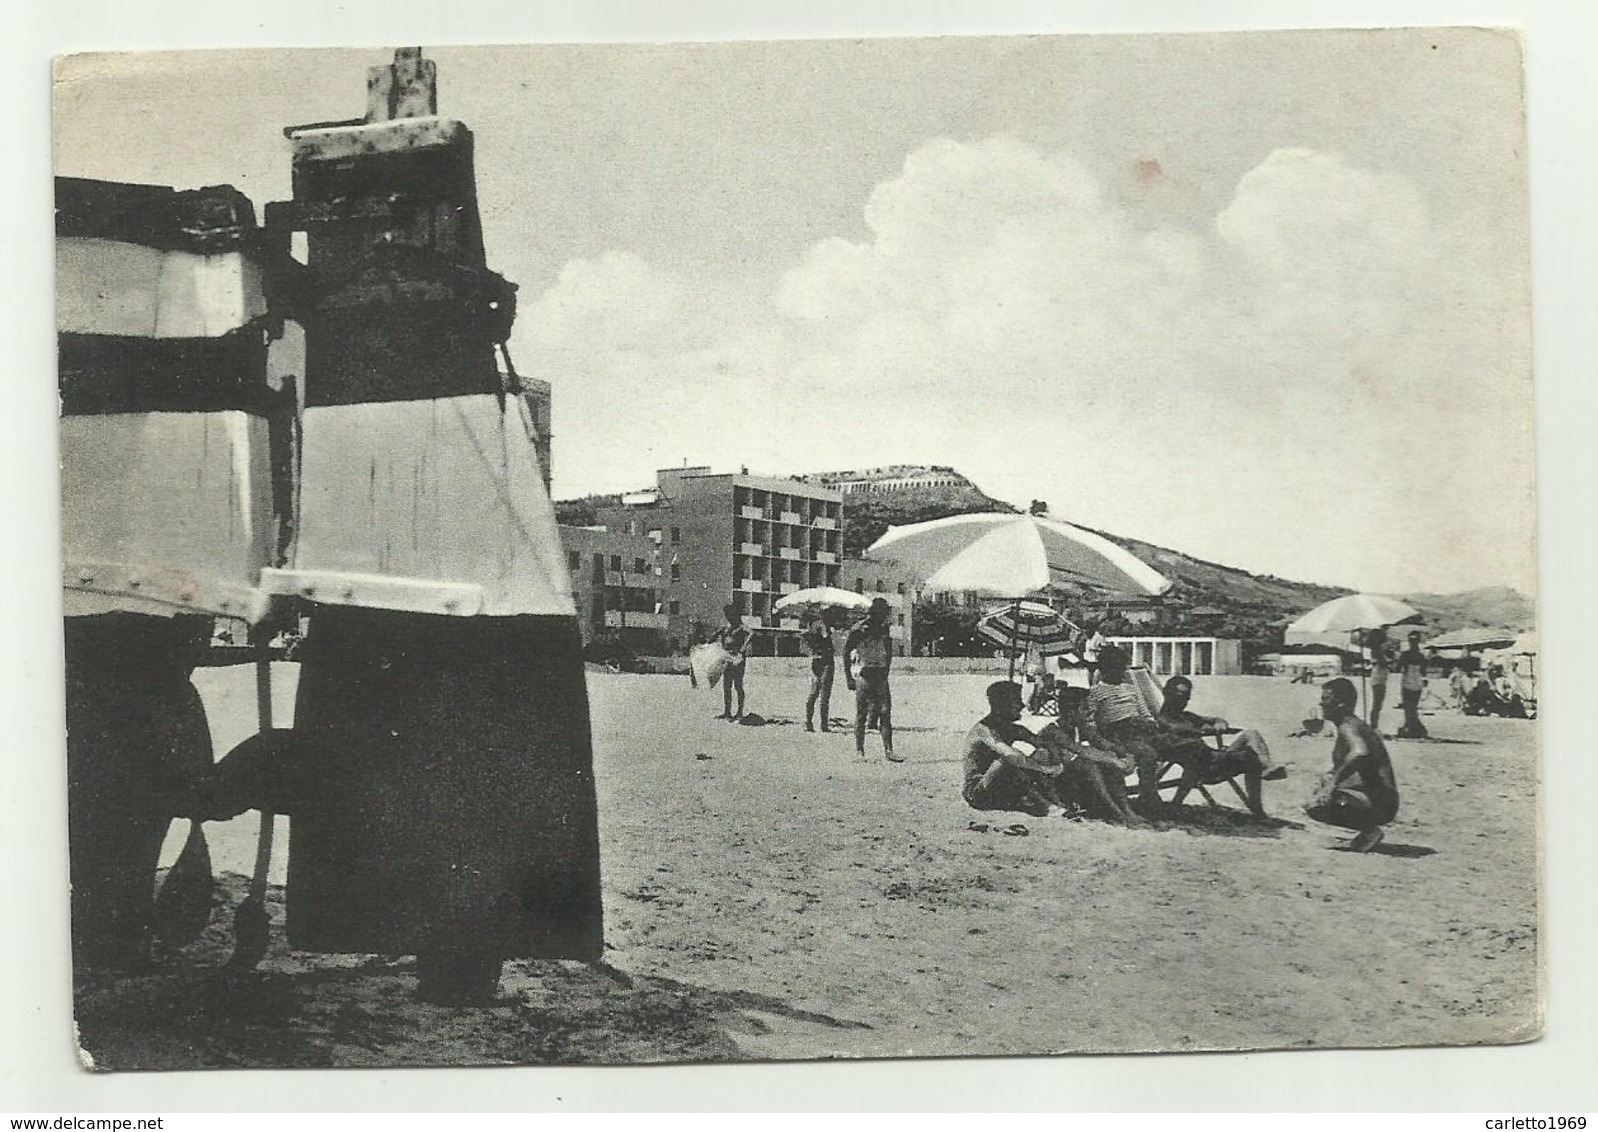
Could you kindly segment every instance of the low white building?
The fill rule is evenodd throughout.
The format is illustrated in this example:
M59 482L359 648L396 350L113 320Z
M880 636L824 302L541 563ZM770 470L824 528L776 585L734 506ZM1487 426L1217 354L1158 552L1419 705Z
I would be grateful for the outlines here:
M1108 642L1128 652L1132 658L1132 663L1147 668L1152 675L1160 677L1175 675L1236 675L1242 673L1240 640L1211 637L1171 637L1127 636L1108 638Z

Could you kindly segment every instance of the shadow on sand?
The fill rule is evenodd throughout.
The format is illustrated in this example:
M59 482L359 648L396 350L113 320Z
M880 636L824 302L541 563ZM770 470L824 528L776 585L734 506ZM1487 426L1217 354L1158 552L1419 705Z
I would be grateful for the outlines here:
M282 940L283 889L271 889L267 902L275 923L272 948L261 969L239 973L222 967L231 948L232 911L248 887L245 877L220 877L211 924L198 942L169 956L161 967L135 974L84 969L75 974L75 1012L81 1046L99 1070L173 1070L202 1068L660 1063L743 1060L752 1057L733 1038L806 1026L833 1033L870 1030L868 1023L797 1008L781 998L742 990L711 989L652 975L630 974L606 965L550 960L515 960L505 963L499 998L483 1007L448 1007L417 1002L415 962L410 958L314 954L290 951Z
M1385 841L1369 851L1366 855L1391 857L1407 859L1420 858L1436 855L1437 850L1430 847ZM1346 842L1329 847L1335 852L1354 852Z
M1158 820L1170 828L1179 829L1192 835L1255 838L1278 838L1284 829L1301 831L1306 828L1302 823L1272 816L1257 819L1242 811L1222 807L1186 805L1178 806L1167 806L1158 814Z

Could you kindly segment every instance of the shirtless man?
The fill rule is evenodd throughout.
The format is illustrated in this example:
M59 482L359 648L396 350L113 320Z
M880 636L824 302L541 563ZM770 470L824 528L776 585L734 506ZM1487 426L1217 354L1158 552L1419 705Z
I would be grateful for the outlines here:
M1187 709L1193 688L1191 678L1177 674L1166 682L1160 716L1180 736L1193 741L1171 749L1183 767L1183 777L1172 802L1178 806L1195 786L1221 780L1240 773L1244 776L1248 809L1256 819L1264 819L1261 784L1264 779L1276 780L1286 776L1285 768L1274 765L1265 738L1256 730L1242 730L1222 749L1216 750L1203 741L1203 737L1223 735L1230 729L1224 718L1202 716Z
M1021 686L1011 681L997 681L986 688L989 713L974 725L967 736L963 758L964 768L963 796L968 805L978 810L1014 810L1038 817L1047 816L1051 803L1059 800L1053 782L1064 774L1065 766L1029 756L1011 744L1018 739L1032 740L1031 733L1018 723L1023 708Z
M866 618L849 633L844 646L845 676L849 689L856 692L855 738L858 754L865 756L865 735L868 727L874 720L882 737L886 759L895 762L906 761L893 750L892 701L889 679L893 650L890 622L891 607L885 598L874 598ZM847 665L851 653L858 658L858 677Z
M1304 810L1312 819L1358 832L1346 847L1361 854L1374 848L1383 840L1382 826L1392 821L1399 810L1399 797L1388 753L1380 735L1357 714L1358 693L1351 681L1339 677L1324 684L1321 695L1321 715L1337 729L1332 755L1332 770L1324 776Z
M1404 722L1397 733L1399 738L1419 739L1428 737L1428 732L1419 715L1419 707L1427 682L1428 659L1420 647L1421 634L1416 630L1408 634L1408 647L1399 657L1397 663L1400 675L1400 693Z
M730 604L724 607L725 624L718 630L714 639L731 657L722 675L724 696L724 712L717 718L741 720L745 709L744 675L747 651L751 641L751 633L738 616L736 607ZM733 703L736 693L736 713Z

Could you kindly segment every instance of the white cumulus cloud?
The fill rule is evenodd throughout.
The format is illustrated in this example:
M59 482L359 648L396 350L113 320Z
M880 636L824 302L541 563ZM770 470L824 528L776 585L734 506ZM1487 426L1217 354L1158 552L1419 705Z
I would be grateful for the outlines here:
M1047 498L1068 516L1261 570L1355 583L1404 570L1385 558L1370 528L1468 527L1470 505L1434 477L1387 477L1384 457L1348 460L1349 449L1445 446L1465 428L1457 404L1433 393L1466 333L1442 283L1462 265L1434 231L1425 198L1411 180L1313 149L1277 149L1241 179L1232 198L1207 227L1151 226L1111 199L1081 163L1007 137L926 142L862 202L862 238L823 237L776 280L681 277L621 251L567 265L553 286L530 305L517 332L557 382L557 414L572 421L573 447L557 450L557 475L577 491L648 481L654 467L688 460L796 471L905 459L954 463L999 496Z

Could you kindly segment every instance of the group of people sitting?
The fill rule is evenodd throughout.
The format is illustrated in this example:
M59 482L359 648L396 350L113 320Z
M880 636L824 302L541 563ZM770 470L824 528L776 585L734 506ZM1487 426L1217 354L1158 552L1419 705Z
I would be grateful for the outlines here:
M1285 768L1275 763L1259 731L1232 729L1226 720L1191 712L1192 680L1179 674L1166 682L1161 707L1154 711L1130 676L1130 657L1112 646L1099 653L1099 678L1075 709L1035 732L1020 723L1024 699L1019 684L1000 680L987 688L989 712L969 732L965 746L963 797L971 807L983 810L1010 810L1041 816L1072 803L1103 819L1133 827L1145 826L1165 808L1159 795L1160 775L1172 765L1181 768L1170 805L1179 805L1194 788L1242 777L1247 808L1255 819L1265 819L1261 783L1285 777ZM1332 769L1306 808L1312 818L1360 832L1350 847L1365 852L1381 840L1381 829L1397 812L1397 795L1384 745L1357 714L1357 692L1348 680L1329 681L1322 693L1322 714L1339 728ZM1136 801L1129 796L1126 779L1136 773Z

